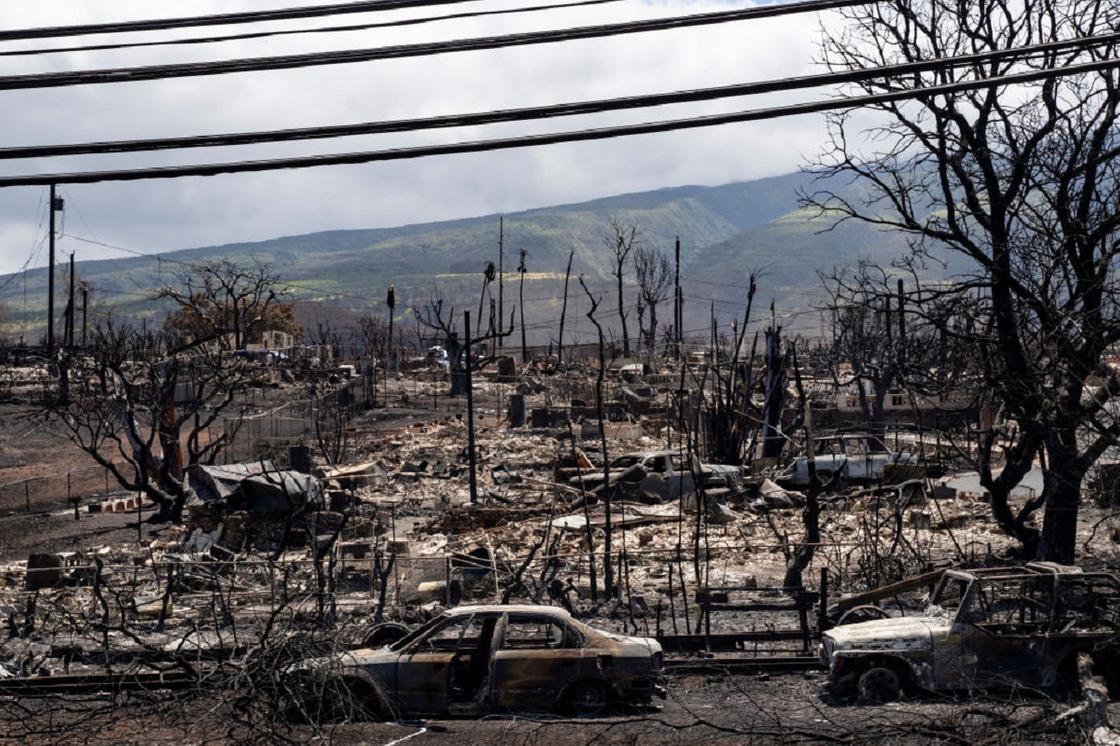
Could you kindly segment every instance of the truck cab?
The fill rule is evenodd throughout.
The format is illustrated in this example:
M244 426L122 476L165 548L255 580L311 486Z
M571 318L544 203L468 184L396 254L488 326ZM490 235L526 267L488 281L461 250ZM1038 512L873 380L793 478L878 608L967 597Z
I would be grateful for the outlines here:
M945 571L921 615L880 619L835 627L822 635L820 657L829 670L831 687L840 693L855 688L865 701L892 701L907 686L933 691L988 688L1019 685L1045 689L1059 686L1067 665L1080 652L1120 634L1120 581L1110 573L1084 573L1076 568L1044 563L1031 563L1021 567Z

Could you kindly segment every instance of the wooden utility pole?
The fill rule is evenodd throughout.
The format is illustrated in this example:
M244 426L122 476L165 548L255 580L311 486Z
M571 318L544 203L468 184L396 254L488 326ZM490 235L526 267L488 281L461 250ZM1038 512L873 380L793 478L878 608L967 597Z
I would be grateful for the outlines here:
M499 221L499 236L498 247L499 251L498 272L498 313L497 311L498 323L497 328L501 327L504 316L503 294L504 284L504 218L500 216ZM497 339L497 349L503 348L503 339L500 334Z
M49 243L48 278L47 348L48 356L52 356L55 348L54 332L55 326L54 316L55 304L55 270L56 210L61 209L61 202L56 193L56 185L51 184L49 188Z
M570 250L565 277L564 286L564 292L562 310L560 321L557 361L558 365L562 364L563 356L564 330L568 297L568 291L571 267L574 254L574 250Z
M897 282L898 304L898 361L901 366L904 366L906 361L906 335L905 312L905 295L904 280L900 277Z
M675 267L674 290L674 337L677 359L680 360L681 356L682 330L682 309L681 305L682 299L680 285L680 239L676 236L675 245Z
M471 353L470 321L469 310L464 310L464 368L466 381L469 473L469 488L470 500L472 504L477 503L478 497L476 466L475 430L474 423L473 391L472 370L470 357Z
M75 260L74 253L71 252L69 263L69 284L64 343L68 350L72 349L74 345L75 311Z
M393 350L394 313L395 305L395 288L391 283L388 289L386 302L389 309L389 321L387 349L386 371L396 368Z
M82 300L82 332L81 343L83 348L85 348L87 341L87 320L88 298L88 287L83 283L81 290Z

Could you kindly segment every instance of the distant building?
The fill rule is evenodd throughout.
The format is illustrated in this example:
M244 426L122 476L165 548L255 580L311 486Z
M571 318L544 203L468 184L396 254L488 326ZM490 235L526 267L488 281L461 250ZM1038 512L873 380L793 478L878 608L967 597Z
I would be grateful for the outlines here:
M252 351L262 350L275 351L287 351L292 349L296 343L294 336L287 332L279 330L265 330L260 333L260 341L246 344L245 349Z

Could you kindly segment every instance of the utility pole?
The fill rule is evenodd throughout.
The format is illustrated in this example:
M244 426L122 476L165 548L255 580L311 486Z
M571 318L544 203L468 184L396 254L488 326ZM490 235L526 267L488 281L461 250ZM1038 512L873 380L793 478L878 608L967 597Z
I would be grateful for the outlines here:
M557 361L557 366L562 365L563 357L564 333L564 329L568 299L568 291L572 261L574 256L574 249L570 251L565 275L563 300L559 331Z
M386 371L388 372L391 368L396 370L395 358L393 351L394 310L395 308L395 287L391 284L388 289L386 303L389 309L389 320L387 350Z
M499 222L499 240L498 245L499 251L498 274L498 330L502 325L503 313L504 309L503 302L504 269L504 218L500 215ZM501 349L503 345L503 339L500 334L497 339L497 348Z
M904 366L906 361L906 335L905 312L905 288L903 279L899 278L897 282L898 304L898 362Z
M88 287L83 283L81 290L82 300L82 332L81 343L83 348L85 348L87 343L87 319L88 297Z
M475 439L472 372L470 355L471 350L470 325L469 308L464 313L464 368L466 380L467 410L468 441L469 483L470 503L477 503L478 497L476 469L476 454Z
M524 297L524 283L525 275L527 271L525 261L527 253L523 247L520 251L520 257L518 271L520 276L519 291L519 298L521 329L522 362L526 365L529 361L526 343L526 327Z
M68 350L72 350L74 343L75 313L75 283L74 252L71 252L69 264L69 287L65 331L65 345Z
M63 200L57 196L56 185L52 183L49 188L49 254L48 277L48 306L47 329L47 348L48 356L53 356L55 347L54 332L55 324L54 320L55 298L55 258L56 220L55 213L63 210Z
M680 285L680 240L678 235L675 241L675 269L674 292L674 331L676 354L678 362L681 358L682 328L682 309L681 305L682 299Z

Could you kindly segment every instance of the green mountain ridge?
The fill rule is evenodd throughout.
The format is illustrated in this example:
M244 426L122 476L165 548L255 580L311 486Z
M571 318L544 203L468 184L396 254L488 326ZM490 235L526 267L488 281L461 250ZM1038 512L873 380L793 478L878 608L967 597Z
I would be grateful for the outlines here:
M867 256L887 263L906 248L902 236L851 223L824 232L832 222L798 210L797 190L810 188L812 177L800 173L716 186L678 186L505 214L506 314L518 297L518 250L527 249L526 319L533 326L532 341L545 342L561 312L564 268L569 250L574 253L568 322L576 337L588 333L587 303L575 277L583 274L588 285L603 298L602 317L607 323L617 322L611 278L613 258L606 242L611 217L637 225L644 241L672 256L674 239L680 237L688 326L706 323L711 303L720 319L739 315L749 272L761 270L760 301L774 298L782 309L806 309L819 294L817 272ZM167 311L146 301L144 295L189 268L189 264L219 257L268 262L291 287L305 321L324 318L345 327L358 313L384 311L380 302L389 283L397 285L398 317L407 324L408 310L439 293L458 307L477 308L485 261L497 262L498 218L497 214L385 228L336 230L124 258L78 262L78 275L92 286L99 314L157 318ZM0 302L8 308L9 333L42 334L46 305L47 270L40 268L11 279L0 277ZM65 289L64 268L57 276L60 292ZM66 302L60 298L56 318Z

